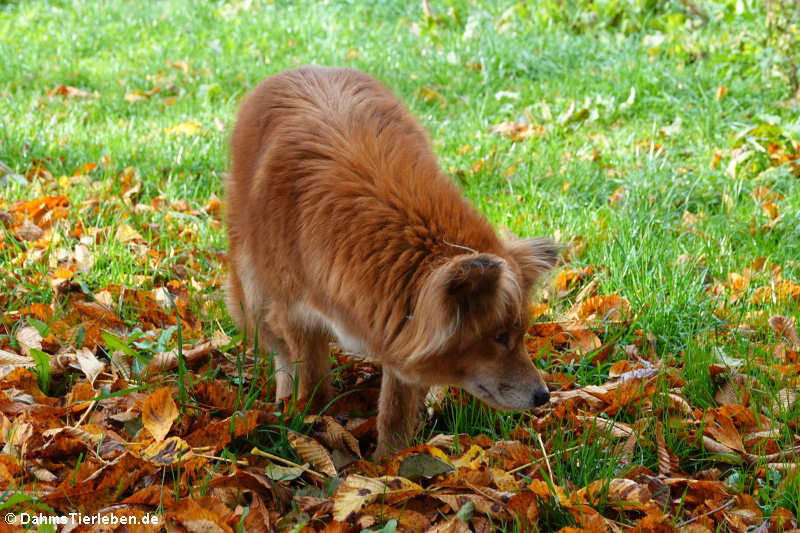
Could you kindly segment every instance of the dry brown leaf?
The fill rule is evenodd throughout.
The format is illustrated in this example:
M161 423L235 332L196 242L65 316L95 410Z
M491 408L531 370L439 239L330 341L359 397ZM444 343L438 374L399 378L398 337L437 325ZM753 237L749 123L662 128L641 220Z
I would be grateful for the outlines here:
M239 406L238 391L226 381L222 380L215 380L213 381L201 381L195 384L193 391L194 396L199 403L218 411L226 416L230 416Z
M258 494L252 494L248 512L243 521L244 530L250 533L272 533L273 529L269 512L262 499Z
M506 121L497 124L489 129L489 132L498 134L508 138L513 141L521 141L534 136L545 136L547 131L545 126L541 125L535 126L524 122Z
M471 532L467 524L459 518L456 517L446 522L441 522L428 529L425 533L471 533Z
M776 220L779 216L779 210L778 205L770 201L765 201L760 204L761 208L764 213L770 220Z
M603 345L600 339L584 324L576 322L564 321L560 322L534 323L528 331L529 335L525 340L529 353L536 354L544 350L565 345L572 350L579 350L582 354L590 353Z
M167 508L166 517L167 524L173 529L175 525L181 525L190 532L195 533L233 533L232 529L220 515L208 506L202 505L192 499L185 499Z
M82 89L70 86L67 86L62 84L52 89L46 91L49 97L60 96L67 98L98 98L99 94L95 91L91 93Z
M474 493L447 493L443 491L431 493L431 496L449 505L453 512L456 512L467 503L472 503L476 511L490 516L495 519L502 520L510 520L511 516L505 507L504 502L491 499L482 494ZM508 495L507 500L511 497L511 493L502 493ZM485 488L481 489L488 492L491 489Z
M328 447L336 449L345 452L351 452L360 458L361 456L358 440L331 416L315 416L310 420L306 421L321 424L324 428L318 435Z
M35 362L31 357L20 355L15 353L0 349L0 379L9 373L17 367L30 368L35 366Z
M736 501L734 506L722 511L725 523L730 529L739 533L744 533L762 522L763 518L762 512L752 496L745 494L737 494L735 497Z
M753 189L751 195L756 202L769 201L771 202L778 201L785 199L783 195L774 191L767 186L759 185Z
M789 343L793 350L800 350L800 337L796 328L794 320L792 318L779 315L775 315L769 318L768 323L778 336L785 338Z
M150 394L146 399L142 407L142 423L145 429L147 429L157 442L163 440L168 433L174 421L178 416L178 410L173 398L173 393L171 388L167 387L163 387Z
M379 478L371 478L352 473L339 486L336 492L332 497L334 503L333 512L333 518L338 521L348 520L352 515L367 505L379 499L383 502L394 502L409 498L424 492L421 486L404 478L387 476Z
M183 440L175 435L164 440L158 441L151 444L140 452L140 456L144 459L152 463L163 466L187 460L192 455L191 447Z
M574 496L580 502L596 505L600 501L604 500L608 503L620 509L638 509L650 501L652 495L647 485L638 483L629 479L615 478L609 480L601 479L593 482L576 492Z
M96 358L92 351L87 348L79 348L75 353L75 358L78 365L89 381L93 385L98 376L105 369L105 363L104 363Z
M195 121L189 120L164 129L164 132L169 135L180 135L193 136L202 132L202 125Z
M318 442L312 438L295 432L289 432L287 437L292 448L302 461L310 464L314 470L318 471L331 477L335 477L337 473L332 457L324 447Z
M718 410L707 410L704 416L704 420L706 424L704 428L704 433L729 448L737 451L743 454L746 453L741 437L731 418Z
M431 522L424 514L410 509L385 505L379 502L375 502L365 507L362 511L363 514L368 515L380 516L383 521L387 521L392 519L397 520L398 531L407 531L415 533L421 533L428 530L431 526Z
M795 406L800 399L800 389L796 389L784 388L777 393L774 405L774 409L779 412L782 410L788 410Z
M34 328L30 326L25 326L18 330L15 336L23 355L30 356L31 349L41 350L43 338L39 332Z
M146 372L151 373L161 372L177 368L178 362L178 349L176 348L171 350L154 354L147 367ZM193 346L185 345L182 350L182 355L188 366L193 366L198 364L212 353L216 349L212 341L204 341Z
M582 422L589 428L604 434L606 434L614 438L629 438L633 433L633 428L626 424L621 422L617 422L605 418L577 415L576 418L578 421Z
M630 302L624 297L617 295L603 295L588 298L582 302L577 310L577 314L578 318L591 322L600 321L623 321L629 319L632 314Z
M661 423L657 423L655 428L656 438L656 443L659 474L667 476L677 474L681 472L679 464L679 457L671 451L667 446L663 433L663 429Z

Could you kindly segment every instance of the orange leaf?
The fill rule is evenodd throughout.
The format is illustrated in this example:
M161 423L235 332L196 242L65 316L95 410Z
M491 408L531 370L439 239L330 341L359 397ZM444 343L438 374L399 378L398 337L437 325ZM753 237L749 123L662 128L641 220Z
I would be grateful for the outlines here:
M178 410L172 396L172 389L168 387L163 387L150 394L144 402L142 409L142 421L143 425L150 433L156 441L160 441L164 439L168 433L174 421L178 416Z
M765 201L761 203L761 209L770 220L776 220L779 216L779 211L778 206L774 203L770 201Z
M739 433L731 418L718 410L711 409L706 411L704 418L706 425L704 428L704 433L726 446L741 453L746 453Z
M196 532L210 532L233 533L233 529L228 525L227 520L223 516L228 513L223 504L214 505L209 502L197 502L192 499L185 499L169 507L166 514L166 519L169 524L181 524L187 531ZM168 528L172 531L173 527Z
M604 321L609 320L616 321L628 319L631 315L631 306L628 300L624 297L616 295L607 295L603 296L596 296L588 298L581 304L577 311L578 317L587 321L594 320L600 320Z

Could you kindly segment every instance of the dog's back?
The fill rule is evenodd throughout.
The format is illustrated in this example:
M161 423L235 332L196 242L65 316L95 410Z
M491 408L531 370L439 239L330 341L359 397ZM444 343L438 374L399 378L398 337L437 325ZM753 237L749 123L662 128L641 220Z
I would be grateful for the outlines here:
M376 353L387 347L412 311L420 277L434 261L464 253L465 247L491 253L497 252L497 238L488 223L463 197L451 180L441 174L425 133L384 85L359 72L339 68L305 67L271 77L256 88L241 109L233 138L233 169L229 185L231 256L237 258L236 250L246 242L254 249L250 261L269 260L269 264L250 265L270 288L272 298L288 298L309 304L343 329L368 341L364 349Z

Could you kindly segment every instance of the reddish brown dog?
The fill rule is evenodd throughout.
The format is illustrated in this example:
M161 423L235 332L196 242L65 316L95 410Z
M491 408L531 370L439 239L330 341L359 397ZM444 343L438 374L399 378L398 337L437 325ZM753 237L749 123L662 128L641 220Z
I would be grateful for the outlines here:
M317 385L316 405L330 399L328 341L332 334L347 348L381 363L383 370L378 419L379 442L376 457L407 443L418 425L418 413L430 384L454 385L501 409L525 410L549 401L549 391L525 350L523 338L529 319L529 293L534 282L556 261L556 248L551 241L536 239L505 242L440 170L425 132L384 85L363 73L343 68L304 67L274 75L258 85L241 106L232 138L232 168L227 186L231 270L227 290L227 307L241 328L258 333L261 345L271 347L276 357L278 398L289 396L296 385L299 397L309 397Z

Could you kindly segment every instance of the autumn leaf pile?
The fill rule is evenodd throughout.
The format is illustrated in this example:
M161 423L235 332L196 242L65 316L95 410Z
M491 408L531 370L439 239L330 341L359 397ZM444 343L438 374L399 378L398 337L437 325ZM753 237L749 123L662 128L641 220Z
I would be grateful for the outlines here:
M422 444L398 451L378 465L367 458L375 443L375 402L380 370L369 363L355 362L333 347L340 370L338 387L361 392L344 396L326 412L303 414L303 433L283 427L297 461L244 444L261 427L281 427L298 406L272 404L268 379L254 371L255 360L248 358L243 372L240 346L218 329L199 323L192 300L197 278L177 275L149 290L118 284L91 289L84 280L93 263L93 248L107 238L121 241L144 261L164 261L138 229L122 221L116 227L90 227L78 216L94 205L71 205L66 196L53 195L0 206L4 225L18 244L18 264L45 262L46 274L31 283L47 283L52 290L51 302L35 302L4 313L2 319L10 335L0 348L0 487L16 510L84 511L129 516L157 513L176 530L234 531L239 523L248 531L361 531L369 528L421 532L487 532L514 521L523 529L555 524L562 531L713 531L721 526L733 531L781 531L797 526L792 511L780 507L766 517L751 491L735 490L725 475L727 464L751 467L756 480L796 470L800 443L798 422L783 425L773 415L797 404L800 340L794 321L784 316L753 317L754 339L761 339L775 359L754 361L766 378L783 384L768 409L754 409L749 396L760 387L756 378L740 371L743 362L730 356L704 369L714 378L716 407L699 408L687 399L681 375L684 359L658 359L654 335L636 328L637 311L623 294L598 295L597 267L561 268L542 293L546 303L572 296L572 305L558 312L547 303L532 306L533 321L526 342L532 358L551 370L544 374L553 392L550 404L518 418L508 439L439 434ZM709 295L720 300L719 314L728 313L736 301L800 300L800 285L780 277L780 270L761 259L748 270L709 285ZM554 467L568 461L581 469L581 446L559 447L558 434L567 431L615 461L611 475L592 479L582 486L554 474ZM604 382L581 387L567 368L576 363L606 368ZM679 459L664 435L685 448L681 454L706 458L702 470ZM443 401L464 402L451 391L439 391L428 399L434 418ZM180 344L168 347L157 342L164 332L180 332ZM242 386L262 388L259 399L243 404ZM201 214L215 217L220 206L211 202ZM65 233L71 245L53 250ZM238 386L222 376L241 376ZM126 170L132 191L135 172ZM647 467L642 454L656 458ZM565 253L579 253L580 242ZM92 163L75 172L92 172Z
M796 53L780 60L760 25L777 32L781 21L751 2L569 2L512 2L422 1L409 10L399 2L245 2L13 2L0 4L0 53L0 114L10 117L0 131L0 532L27 530L5 513L82 514L121 518L158 516L159 525L93 527L72 522L58 531L489 533L493 531L763 533L797 530L800 510L800 291L796 184L800 182L800 94L787 94L783 70L796 69ZM373 461L380 368L330 345L337 399L322 412L309 411L304 400L275 401L271 362L232 326L221 296L226 266L221 185L236 102L266 74L307 62L345 64L376 74L399 93L430 130L444 167L493 221L527 233L542 228L565 247L557 268L536 294L525 346L551 389L551 402L528 413L497 414L460 391L434 388L427 397L424 428L417 441L378 462ZM794 52L800 25L784 32ZM764 2L773 13L782 2Z

